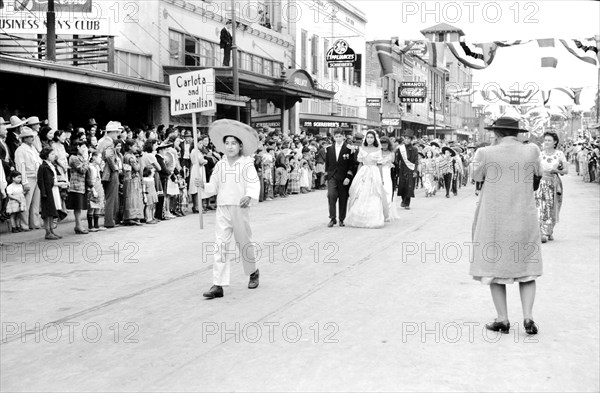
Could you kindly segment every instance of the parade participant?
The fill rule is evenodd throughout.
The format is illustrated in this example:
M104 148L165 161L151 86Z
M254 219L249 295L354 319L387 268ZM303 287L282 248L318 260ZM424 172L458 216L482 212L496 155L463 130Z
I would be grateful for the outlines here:
M484 284L490 285L492 298L498 315L495 321L486 325L486 329L508 333L510 326L507 309L506 296L506 284L519 283L524 319L524 327L527 334L536 334L538 329L533 320L532 311L536 289L535 281L542 273L541 238L532 182L533 176L541 176L540 151L535 144L522 144L517 139L518 132L528 132L520 128L518 119L509 117L500 117L487 129L494 131L497 139L496 145L477 150L474 159L474 180L484 182L474 220L472 234L473 247L470 253L471 261L469 274ZM488 249L491 243L496 250L491 256Z
M245 124L230 119L223 119L213 122L209 129L210 137L217 149L225 153L226 157L217 163L210 181L205 184L201 179L197 181L197 185L201 190L203 198L217 194L217 209L215 223L215 249L213 268L213 286L203 296L209 298L223 297L223 286L230 285L230 266L233 255L230 251L233 239L241 251L241 257L245 274L250 276L248 288L253 289L257 288L259 284L259 272L255 246L252 240L249 212L251 202L258 203L260 188L258 176L251 157L258 148L258 136L255 130Z
M563 198L563 189L562 182L558 174L563 175L568 174L568 167L567 160L562 151L557 150L559 139L557 133L548 132L544 133L543 149L541 153L541 158L542 178L538 189L535 194L538 211L542 243L546 243L549 240L554 240L553 233L554 227L559 221L559 216Z
M410 207L411 198L414 198L415 179L417 175L419 161L417 149L412 144L413 136L407 136L405 137L401 137L396 152L395 162L398 169L398 196L402 197L402 201L401 206L408 210Z
M452 184L453 172L453 164L452 166L453 159L456 155L456 151L449 147L445 146L442 149L443 156L441 156L438 162L439 166L439 170L440 174L443 179L443 183L446 191L445 197L450 199L450 192Z
M97 151L101 154L104 161L104 167L102 175L102 182L106 199L105 206L104 227L111 229L119 225L115 222L119 208L119 176L118 159L115 146L115 142L119 134L123 128L120 122L115 121L111 121L106 125L105 134L99 141Z
M388 200L383 185L383 181L381 163L383 158L379 138L374 130L368 130L362 144L359 148L357 156L357 160L360 166L352 182L349 190L348 207L348 211L346 219L347 226L363 228L380 228L384 226L385 220L389 218L389 209Z
M340 128L335 128L334 135L335 144L327 148L327 153L325 163L325 179L327 182L328 193L329 215L330 221L327 227L332 227L337 223L336 216L336 205L339 200L339 225L344 227L344 221L346 217L347 204L348 200L348 190L353 174L353 169L354 163L351 151L344 141L344 131Z
M86 178L88 191L87 211L88 231L90 232L105 231L106 227L99 227L99 221L100 213L105 207L105 201L104 190L102 184L101 166L103 162L101 154L97 151L91 153L88 177Z
M392 173L392 168L394 168L394 162L395 158L393 146L388 137L384 136L380 140L382 148L381 171L384 189L388 207L388 216L386 221L393 221L398 219L399 217L394 199L394 191Z
M76 234L87 234L90 232L84 229L81 224L81 212L87 208L87 196L86 177L89 167L89 155L87 145L83 142L78 142L75 146L78 153L71 156L69 160L71 179L68 191L67 209L74 210L75 222L75 226L74 230Z
M24 216L26 219L23 226L32 229L38 229L41 225L39 212L40 198L40 191L37 185L37 177L38 169L42 162L38 153L33 145L34 137L33 131L29 127L24 127L19 136L22 143L15 152L15 169L21 173L23 179L22 183L25 191L26 203Z
M423 173L424 180L425 194L426 197L432 197L435 193L435 192L440 174L437 160L434 157L434 151L430 148L425 148L424 153L425 157L421 162L421 169Z
M8 174L11 182L6 188L6 193L3 187L1 190L3 195L6 195L8 200L6 206L6 213L10 215L10 220L11 232L15 233L29 230L22 227L24 221L23 214L25 210L26 203L25 194L22 184L22 176L18 171L14 171ZM2 170L2 174L4 174L3 169Z
M124 202L123 219L125 225L142 225L141 221L144 217L141 178L141 168L137 157L138 151L138 147L135 140L128 138L125 142L125 154L123 158L123 190Z
M451 160L452 174L452 191L455 197L458 193L458 188L460 187L463 171L463 167L461 155L463 151L461 147L455 147L451 148L457 153Z
M39 156L43 161L38 169L36 179L40 195L40 200L41 216L44 220L44 227L46 232L45 237L46 240L56 240L63 237L56 234L52 225L53 219L57 219L64 218L67 214L61 211L60 193L57 184L57 174L53 163L57 157L52 148L45 148L40 152Z

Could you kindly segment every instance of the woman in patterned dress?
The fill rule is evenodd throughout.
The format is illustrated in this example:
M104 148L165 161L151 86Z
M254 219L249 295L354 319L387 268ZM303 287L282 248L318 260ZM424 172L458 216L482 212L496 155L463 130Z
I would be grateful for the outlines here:
M568 174L568 162L563 152L556 149L559 143L559 139L556 133L546 132L544 136L543 149L541 153L541 165L543 173L539 188L536 192L536 205L538 209L541 235L541 240L543 244L549 240L554 240L553 233L554 227L558 222L563 196L563 189L561 180L558 174L563 175Z
M144 207L142 193L140 166L137 156L138 150L138 146L135 140L131 139L127 139L125 143L125 155L123 158L123 188L124 204L123 219L125 225L142 225L140 220L144 218L143 211Z

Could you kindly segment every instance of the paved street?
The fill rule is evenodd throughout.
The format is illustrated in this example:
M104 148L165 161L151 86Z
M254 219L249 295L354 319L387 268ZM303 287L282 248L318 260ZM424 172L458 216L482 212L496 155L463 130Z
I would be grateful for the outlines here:
M426 199L419 189L411 210L399 210L401 219L379 230L328 227L326 190L263 203L252 208L251 217L255 241L261 246L261 287L250 291L240 263L232 266L232 282L223 299L205 300L201 294L211 286L212 246L215 213L205 214L205 228L200 231L197 214L151 226L120 228L84 236L74 236L71 224L61 224L57 232L66 236L57 242L40 241L44 232L1 235L1 314L2 330L0 387L2 391L88 392L165 391L599 391L599 193L597 184L590 184L571 174L564 177L565 199L554 241L543 245L544 274L539 281L534 316L541 334L529 338L523 330L518 286L508 286L511 333L499 336L482 328L496 316L488 288L468 276L468 245L476 200L473 185L459 190L459 197Z

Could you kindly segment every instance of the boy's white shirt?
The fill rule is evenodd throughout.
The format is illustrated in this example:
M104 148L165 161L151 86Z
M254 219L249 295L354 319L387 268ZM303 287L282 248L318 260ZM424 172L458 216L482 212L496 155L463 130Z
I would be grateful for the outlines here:
M203 200L217 194L217 205L239 205L240 201L244 196L248 196L252 199L250 203L258 203L260 188L260 182L254 165L254 161L251 157L245 156L241 156L232 167L226 157L218 161L213 170L210 181L205 184L205 188L202 194Z

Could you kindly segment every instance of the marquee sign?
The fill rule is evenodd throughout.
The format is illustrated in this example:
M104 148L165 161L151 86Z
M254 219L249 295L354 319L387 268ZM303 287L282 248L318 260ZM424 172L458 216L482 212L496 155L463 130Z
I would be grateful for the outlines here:
M342 39L335 41L334 46L327 51L326 58L327 63L329 68L342 67L353 67L356 60L356 56L355 51L351 49L346 41Z

